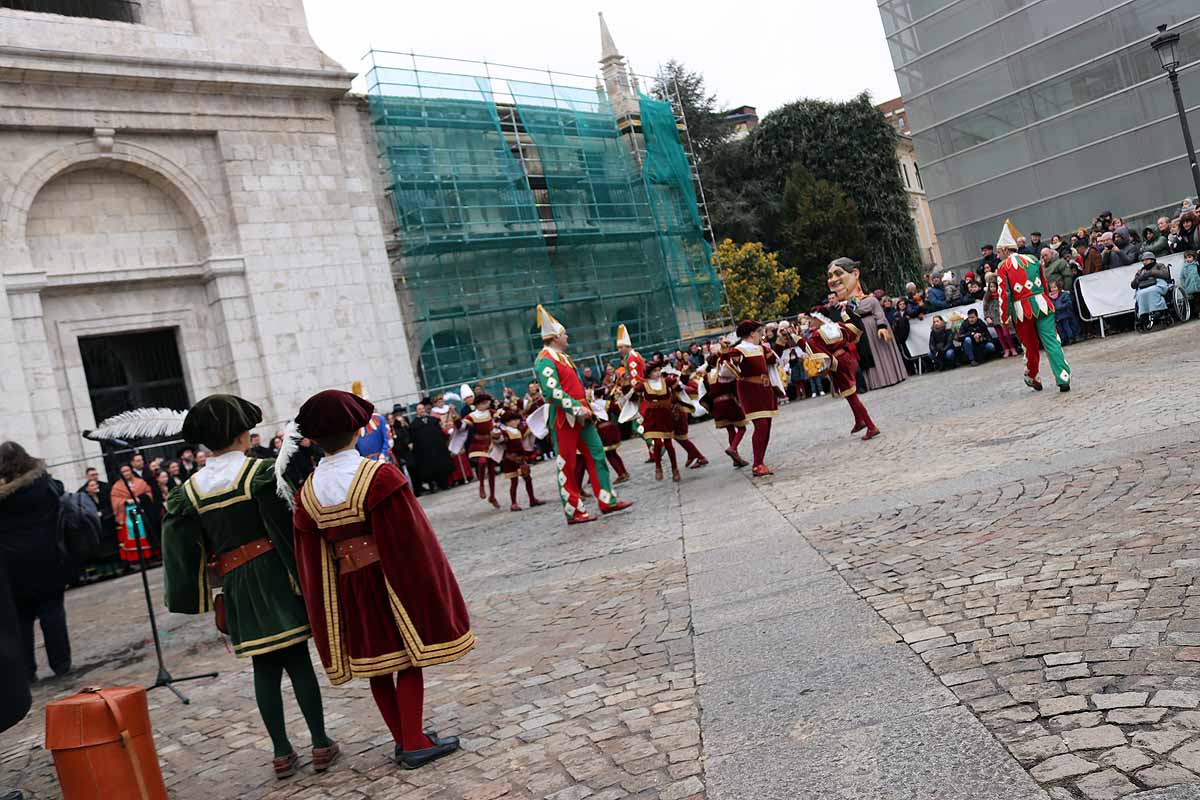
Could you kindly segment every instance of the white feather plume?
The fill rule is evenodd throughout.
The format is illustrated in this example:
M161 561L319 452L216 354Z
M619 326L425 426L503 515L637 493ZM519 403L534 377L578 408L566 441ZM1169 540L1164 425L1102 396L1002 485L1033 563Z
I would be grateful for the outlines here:
M288 465L298 449L302 435L295 420L291 420L286 427L283 438L275 463L276 487L277 494L292 508L294 503L294 491L286 479L285 474Z
M140 408L120 413L102 422L89 436L95 439L132 439L151 438L169 435L177 435L181 433L187 412L161 408Z

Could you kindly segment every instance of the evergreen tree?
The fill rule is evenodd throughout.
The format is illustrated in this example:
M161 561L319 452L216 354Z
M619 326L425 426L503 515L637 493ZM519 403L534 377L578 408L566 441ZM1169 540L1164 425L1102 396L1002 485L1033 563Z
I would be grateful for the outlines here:
M896 132L872 103L865 92L848 103L801 99L768 114L745 141L750 163L746 170L762 182L764 194L781 194L795 164L804 166L818 179L824 179L840 188L857 207L867 246L864 252L864 264L883 284L883 288L897 289L906 281L920 276L920 254L896 155ZM764 231L763 242L770 249L782 248L786 221L781 214L772 230ZM846 253L830 252L827 260ZM763 216L769 221L771 213L768 207Z
M783 195L781 220L782 256L799 274L806 306L816 304L826 296L826 269L830 260L842 256L861 261L867 252L857 206L839 187L827 180L815 178L804 166L797 164L787 179Z
M702 163L715 147L728 139L732 131L723 111L719 109L716 95L708 92L703 75L699 72L690 70L681 62L671 59L662 69L651 90L651 95L660 100L673 100L676 92L683 112L696 157Z

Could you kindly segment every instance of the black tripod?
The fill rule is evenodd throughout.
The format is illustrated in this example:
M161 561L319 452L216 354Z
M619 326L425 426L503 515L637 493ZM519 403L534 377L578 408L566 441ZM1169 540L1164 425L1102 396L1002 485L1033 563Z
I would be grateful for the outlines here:
M147 607L157 661L158 669L156 681L148 690L164 687L173 693L185 705L191 701L172 684L206 678L216 677L219 673L215 672L176 678L172 676L165 665L148 578L146 559L143 550L142 541L148 538L142 511L130 482L122 474L121 479L129 493L130 499L126 501L127 525L137 551L139 568Z

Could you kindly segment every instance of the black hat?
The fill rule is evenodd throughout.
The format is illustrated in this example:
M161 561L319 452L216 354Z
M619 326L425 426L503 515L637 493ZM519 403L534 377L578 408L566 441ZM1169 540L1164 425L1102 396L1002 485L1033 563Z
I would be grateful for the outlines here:
M980 246L980 250L990 250L994 249L994 245L993 245L989 243L986 243Z
M263 417L260 407L238 396L225 394L216 394L204 398L190 409L185 417L181 434L186 441L193 442L219 448L230 443L242 433L250 430L262 422Z
M392 414L404 414L406 410L404 404L394 404L392 410Z

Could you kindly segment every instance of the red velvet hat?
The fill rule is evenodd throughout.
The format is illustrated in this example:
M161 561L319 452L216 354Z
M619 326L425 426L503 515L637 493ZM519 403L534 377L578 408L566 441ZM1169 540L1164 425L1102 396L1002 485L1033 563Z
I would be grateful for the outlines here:
M303 436L310 438L321 438L357 430L367 424L374 412L374 404L347 391L331 389L320 392L306 400L297 413L295 420Z
M761 323L755 320L746 319L740 322L737 326L735 331L736 335L739 339L744 338L756 330L762 327Z

